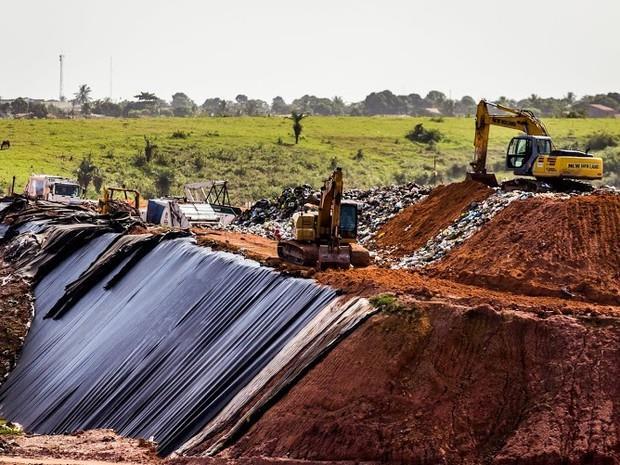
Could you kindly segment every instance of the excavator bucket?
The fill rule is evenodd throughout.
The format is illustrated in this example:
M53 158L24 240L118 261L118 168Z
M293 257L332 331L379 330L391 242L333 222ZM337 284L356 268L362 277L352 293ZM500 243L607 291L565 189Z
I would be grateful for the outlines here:
M496 187L500 186L494 173L485 173L467 172L466 176L466 180L472 180L486 185L490 187Z
M351 264L351 248L347 245L345 246L331 247L327 245L320 245L319 248L317 268L320 270L324 270L330 268L337 268L348 269Z

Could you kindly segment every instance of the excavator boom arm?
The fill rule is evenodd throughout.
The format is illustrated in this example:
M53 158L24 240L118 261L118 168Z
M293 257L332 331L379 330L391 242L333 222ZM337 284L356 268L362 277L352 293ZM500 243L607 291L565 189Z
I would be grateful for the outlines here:
M329 236L329 241L338 244L339 233L340 211L343 189L343 181L341 168L337 168L325 183L321 193L321 199L318 216L319 236Z
M529 135L548 136L548 133L543 123L530 111L515 109L501 105L481 100L477 107L474 144L475 149L474 156L474 160L471 164L475 174L486 174L486 166L490 126L494 125L525 132ZM493 107L498 109L507 114L496 115L489 112L489 107Z

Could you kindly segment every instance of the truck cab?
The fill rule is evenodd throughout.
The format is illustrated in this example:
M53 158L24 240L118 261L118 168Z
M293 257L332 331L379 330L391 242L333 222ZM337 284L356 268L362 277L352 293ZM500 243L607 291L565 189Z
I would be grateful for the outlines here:
M82 192L81 188L77 182L57 176L45 175L31 175L25 189L25 195L32 200L44 200L70 204L77 204L82 203L80 196Z

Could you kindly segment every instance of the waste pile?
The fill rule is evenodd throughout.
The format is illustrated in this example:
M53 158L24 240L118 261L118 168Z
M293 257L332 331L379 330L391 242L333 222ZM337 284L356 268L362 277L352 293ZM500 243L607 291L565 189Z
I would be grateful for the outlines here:
M529 192L515 191L506 193L499 190L481 202L472 202L457 220L447 227L440 231L438 235L431 239L423 246L411 254L395 259L376 257L378 263L389 264L395 268L421 268L444 257L450 250L461 244L469 238L494 216L514 201L529 198L535 194Z
M494 289L531 295L542 295L598 302L602 304L620 305L620 195L609 190L599 190L589 194L521 194L474 235L460 246L429 267L428 271L435 276ZM439 240L429 245L427 253L446 254L441 248L450 245L451 235L460 229L468 235L472 235L470 229L478 230L477 218L469 218L469 213L446 234L443 243ZM489 205L487 211L473 211L471 217L491 215L502 205L498 202L498 206ZM419 255L408 259L412 263L423 258Z
M432 186L420 186L415 183L411 182L403 185L394 185L383 187L377 187L366 190L356 189L348 191L344 193L344 198L348 200L359 202L360 208L360 213L358 219L358 240L363 244L367 244L377 230L387 222L398 214L404 209L420 201L431 192Z
M238 232L255 234L273 239L282 238L292 238L291 218L294 213L303 210L305 204L309 203L318 204L320 197L320 191L315 190L309 185L285 188L280 196L273 200L262 199L257 202L248 210L242 213L229 228ZM404 209L417 202L430 193L432 188L428 186L420 186L412 182L405 184L371 188L366 190L360 189L353 189L345 192L343 199L359 202L358 239L362 244L367 243L375 232L384 224Z
M425 199L408 207L389 221L378 230L373 240L373 247L379 251L380 255L387 255L392 258L399 258L413 253L433 238L442 230L458 219L469 207L473 202L481 202L493 194L494 190L482 184L471 181L462 182L439 186L433 189Z

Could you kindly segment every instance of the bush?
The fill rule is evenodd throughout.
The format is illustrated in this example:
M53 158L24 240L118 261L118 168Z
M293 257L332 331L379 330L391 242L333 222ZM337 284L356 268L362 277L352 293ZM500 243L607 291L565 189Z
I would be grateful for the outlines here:
M144 153L147 163L150 163L157 150L157 146L153 141L153 140L149 138L145 135L144 138L145 142Z
M133 157L132 162L133 166L138 167L136 168L141 168L145 167L148 163L146 157L143 152L139 152Z
M571 110L566 114L566 118L572 119L585 118L586 116L585 112L583 111L579 111Z
M172 185L174 181L174 173L169 170L163 170L157 173L154 184L159 196L165 197L169 195Z
M449 178L453 179L460 178L464 177L466 172L467 172L467 166L463 164L457 163L453 163L447 170L447 174ZM497 169L494 170L497 171ZM502 166L503 168L503 163Z
M201 154L194 154L192 158L192 164L196 171L201 171L204 169L205 165L205 157Z
M614 147L618 145L617 142L616 137L610 134L603 132L591 135L585 146L592 150L602 150L608 147Z
M406 173L401 171L401 172L396 173L393 175L394 183L398 185L403 185L407 183L407 175Z
M156 151L155 154L154 159L154 163L159 165L162 166L168 166L170 162L170 160L169 156L165 153L160 151Z
M180 130L176 130L171 134L171 138L176 139L186 139L190 137L191 133Z
M428 144L434 142L439 142L443 137L442 133L436 129L432 129L428 130L424 128L422 122L415 125L413 130L408 133L405 137L409 140L413 142L425 143Z

